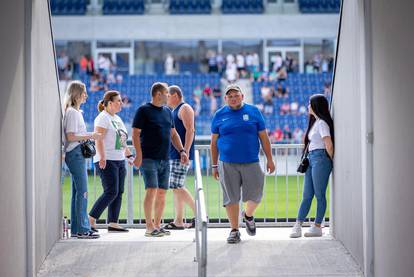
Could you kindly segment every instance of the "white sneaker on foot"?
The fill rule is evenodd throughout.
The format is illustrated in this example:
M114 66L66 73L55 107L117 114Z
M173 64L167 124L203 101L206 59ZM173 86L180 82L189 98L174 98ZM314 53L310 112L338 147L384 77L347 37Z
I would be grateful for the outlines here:
M322 228L320 227L314 226L316 225L311 225L311 226L304 234L305 237L321 237L322 235Z
M300 223L296 222L292 229L290 234L290 238L297 238L302 236L302 228Z

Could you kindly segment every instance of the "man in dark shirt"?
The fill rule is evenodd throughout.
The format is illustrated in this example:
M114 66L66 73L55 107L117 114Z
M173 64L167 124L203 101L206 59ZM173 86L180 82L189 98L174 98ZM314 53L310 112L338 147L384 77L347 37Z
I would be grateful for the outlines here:
M139 168L143 177L146 191L144 202L144 210L146 221L146 231L145 236L152 237L159 237L171 234L166 230L160 226L165 204L165 199L166 191L169 186L168 182L169 178L169 156L170 142L175 147L180 154L180 159L182 163L188 163L188 158L179 136L175 129L171 111L166 107L168 96L168 91L165 84L156 82L151 86L151 102L143 105L136 112L132 126L132 141L136 151L136 157L134 161L134 165ZM154 207L154 219L152 216L152 207Z

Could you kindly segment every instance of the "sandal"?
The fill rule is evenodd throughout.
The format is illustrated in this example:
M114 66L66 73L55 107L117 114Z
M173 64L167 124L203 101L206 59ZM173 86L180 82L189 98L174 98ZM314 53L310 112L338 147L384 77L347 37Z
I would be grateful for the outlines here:
M171 222L167 224L162 228L169 230L184 230L184 226L178 226L173 222Z

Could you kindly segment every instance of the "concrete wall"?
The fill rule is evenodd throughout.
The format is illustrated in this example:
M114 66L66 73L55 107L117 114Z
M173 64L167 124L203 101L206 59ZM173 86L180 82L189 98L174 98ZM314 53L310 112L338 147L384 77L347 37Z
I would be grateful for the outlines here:
M413 143L414 139L414 80L413 75L414 61L413 57L414 47L414 39L412 35L414 2L409 0L377 0L371 1L372 9L372 48L373 62L372 66L373 88L374 161L374 239L375 259L374 266L375 276L413 276L414 268L414 239L411 233L414 228L414 185L413 176L414 148Z
M25 66L24 51L24 0L3 0L0 12L0 33L2 38L8 38L7 40L3 40L0 53L3 65L1 68L0 81L2 85L1 91L0 112L0 154L2 158L0 162L0 182L2 190L0 194L0 250L0 276L25 276L26 266L26 244L25 183L25 133L24 128L25 116L24 105L25 93L24 70ZM13 32L9 29L13 25Z
M31 98L33 110L32 116L32 130L34 146L34 167L34 195L35 235L35 266L36 272L48 253L60 235L61 225L61 186L60 182L61 162L60 148L61 132L61 108L55 70L54 51L51 35L50 20L46 1L33 1L32 14L31 50Z
M0 195L0 247L0 276L33 276L60 235L61 218L60 167L60 115L61 115L54 64L51 35L46 1L3 0L0 15L0 29L3 40L0 54L3 64L0 76L2 85L0 107L0 152L2 157L0 169L0 178L3 191Z
M336 238L343 243L361 266L363 263L362 222L362 175L361 168L362 164L361 157L362 142L362 124L361 120L362 110L360 103L362 90L361 80L361 71L357 69L363 57L363 52L360 48L363 18L359 13L359 6L361 1L344 1L343 15L337 61L338 65L336 75L333 100L333 109L335 128L335 137L336 141L332 191L332 213L334 222L332 231Z
M414 49L414 39L411 35L414 18L411 12L414 7L414 2L407 0L388 1L384 0L373 0L359 1L344 1L337 73L334 92L334 112L337 138L333 192L333 235L341 241L363 268L365 276L394 276L399 277L412 276L414 271L414 240L411 232L414 228L413 212L414 208L414 189L412 173L412 165L414 161L414 148L412 144L414 135L414 100L412 71L414 64L412 57ZM366 138L372 131L373 141Z
M58 40L94 40L98 39L125 40L166 40L171 39L175 40L184 39L247 39L318 38L336 38L338 14L316 15L299 15L216 15L202 16L194 15L188 16L173 15L175 16L163 15L123 16L57 16L53 18L54 37Z

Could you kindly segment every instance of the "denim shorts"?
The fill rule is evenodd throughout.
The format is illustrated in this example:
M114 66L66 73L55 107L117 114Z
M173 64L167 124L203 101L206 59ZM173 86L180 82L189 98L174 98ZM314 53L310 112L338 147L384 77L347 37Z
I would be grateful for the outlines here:
M169 160L161 160L147 159L143 159L141 164L140 171L144 179L145 189L152 188L156 189L158 188L166 190L169 188L169 181L170 167Z

